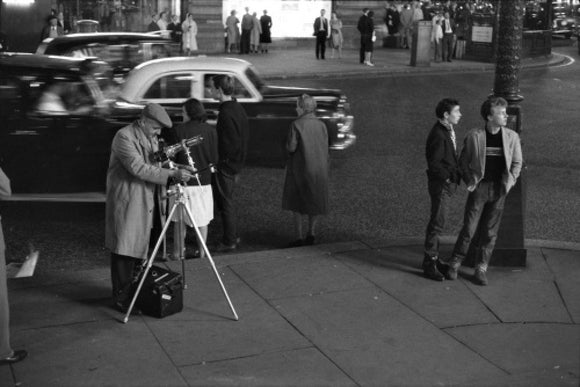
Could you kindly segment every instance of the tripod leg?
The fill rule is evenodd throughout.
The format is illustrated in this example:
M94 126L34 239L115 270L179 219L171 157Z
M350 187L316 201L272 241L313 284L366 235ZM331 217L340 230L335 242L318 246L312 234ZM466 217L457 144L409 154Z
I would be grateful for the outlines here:
M209 251L202 235L201 234L189 208L182 203L185 210L192 224L198 238L208 259L216 277L221 287L223 293L234 316L235 321L239 320L238 316L228 294L213 260Z
M153 251L151 255L147 261L145 270L142 275L141 279L123 321L124 323L128 322L130 314L135 304L143 285L149 271L152 265L158 251L163 241L168 228L171 222L173 216L179 203L175 202L167 218L160 235L156 243Z

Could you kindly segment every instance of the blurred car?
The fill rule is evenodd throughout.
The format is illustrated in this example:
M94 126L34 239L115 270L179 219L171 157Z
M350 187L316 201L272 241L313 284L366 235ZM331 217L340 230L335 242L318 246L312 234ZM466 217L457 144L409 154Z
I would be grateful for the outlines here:
M172 40L156 34L116 32L102 32L100 33L78 33L65 35L54 38L48 38L41 42L36 51L37 54L50 55L58 55L82 58L93 57L106 61L112 66L115 75L120 79L126 75L132 68L143 62L154 59L180 55L180 46Z
M130 108L124 118L121 109L111 114L111 103L106 94L111 92L111 97L116 94L111 79L111 68L106 62L84 59L28 54L0 53L0 114L3 124L0 128L0 165L10 178L15 200L21 198L20 194L50 194L47 198L56 198L55 193L103 192L111 142L116 130L133 119L139 107ZM71 195L66 197L73 200L83 197ZM37 195L30 198L43 198Z
M346 96L340 90L322 89L311 89L295 87L282 87L267 85L262 81L249 62L239 59L216 57L178 57L160 59L144 63L134 68L127 76L121 88L120 100L134 104L158 103L165 107L174 119L181 115L181 105L187 98L195 98L201 101L206 109L210 120L216 120L220 102L213 98L210 85L213 76L223 74L233 77L235 84L234 96L244 108L248 116L250 124L250 136L248 154L249 160L266 164L283 165L286 155L284 146L290 123L296 118L296 102L299 95L306 93L314 97L318 105L316 115L327 125L330 150L343 150L354 144L356 137L353 132L354 120Z
M576 29L576 21L569 4L563 3L554 3L552 10L552 37L555 38L566 39L570 39L574 33Z
M0 128L0 165L11 180L14 200L103 201L111 142L117 130L139 117L145 103L156 102L165 105L174 122L182 121L181 102L192 96L201 99L215 121L219 103L208 95L207 81L215 74L230 74L236 79L236 96L247 112L250 120L249 161L262 165L282 165L285 159L284 145L290 122L296 118L296 97L305 92L315 97L319 105L316 113L329 127L330 149L345 149L354 143L353 117L348 114L348 104L344 95L336 90L325 90L290 88L265 86L247 61L218 58L176 58L162 59L137 66L118 91L118 85L111 80L111 68L107 63L100 60L29 54L1 53L0 58L0 114L3 124Z

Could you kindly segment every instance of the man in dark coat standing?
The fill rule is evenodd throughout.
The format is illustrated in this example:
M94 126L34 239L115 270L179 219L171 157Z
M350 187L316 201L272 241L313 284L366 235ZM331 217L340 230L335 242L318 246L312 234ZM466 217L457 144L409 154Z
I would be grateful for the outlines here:
M314 24L314 31L313 35L316 36L316 47L315 51L317 59L325 59L326 40L329 36L329 24L328 19L324 17L325 13L325 9L321 9L320 13L320 17L316 18Z
M459 101L447 98L440 101L436 108L437 121L429 133L426 144L426 156L428 167L427 171L428 181L428 189L431 201L431 210L429 222L427 226L424 247L424 258L422 268L426 277L437 281L444 281L444 275L438 270L439 258L439 239L444 229L449 201L460 183L460 171L458 163L456 135L453 126L457 124L461 117Z
M250 50L250 46L251 32L253 25L253 19L252 15L250 15L248 6L245 9L246 12L242 18L241 27L240 51L240 54L249 54Z
M56 15L50 15L47 20L47 24L42 29L40 41L42 41L47 38L54 38L60 36L64 34L63 28L58 25L58 20Z
M221 252L228 252L237 249L240 240L237 235L236 216L234 201L234 191L246 159L249 133L249 122L244 108L233 98L234 86L234 79L226 75L218 75L213 78L213 87L214 97L221 101L216 127L218 138L218 152L219 158L217 175L215 175L217 208L221 213L223 232L221 243L217 246L216 251Z
M363 8L362 12L363 12L357 24L357 28L361 35L360 46L360 51L359 60L361 64L371 65L370 58L370 52L372 52L372 39L374 28L373 22L369 15L369 8Z

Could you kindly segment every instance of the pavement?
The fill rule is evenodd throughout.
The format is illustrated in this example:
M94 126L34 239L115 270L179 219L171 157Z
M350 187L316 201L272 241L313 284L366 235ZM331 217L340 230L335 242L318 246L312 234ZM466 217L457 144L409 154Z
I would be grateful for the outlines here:
M108 267L84 271L41 272L31 278L11 279L9 283L12 347L29 350L29 357L20 363L0 367L0 386L76 387L81 386L579 386L580 373L580 244L551 241L526 240L527 267L491 267L488 273L489 286L483 287L471 283L472 268L463 268L457 281L436 282L424 278L421 273L422 241L421 237L395 240L357 240L287 249L213 256L219 273L239 319L233 314L207 259L185 260L184 310L162 319L135 314L124 324L122 315L110 307L110 275ZM409 74L446 71L492 71L494 65L458 61L417 69L406 65L409 53L403 50L376 50L374 68L359 66L355 52L345 52L345 59L317 61L309 50L279 50L266 55L247 56L267 79L327 76L367 76L369 72ZM566 57L555 55L549 58L523 61L524 67L564 64ZM449 256L454 238L445 238L441 256ZM172 261L168 266L181 273L182 264Z

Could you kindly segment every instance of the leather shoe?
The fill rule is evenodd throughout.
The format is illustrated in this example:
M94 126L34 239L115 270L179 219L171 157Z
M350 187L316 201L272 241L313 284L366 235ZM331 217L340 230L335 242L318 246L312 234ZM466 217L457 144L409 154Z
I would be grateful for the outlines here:
M26 350L17 350L12 352L14 353L10 356L0 360L0 365L11 364L18 362L26 358L28 354Z
M425 277L437 281L444 281L445 278L443 274L438 270L437 265L437 261L438 261L437 257L429 258L431 257L425 257L422 265L423 271Z
M231 244L232 245L227 245L221 242L216 246L215 251L221 253L233 252L237 249L241 241L241 239L237 237L235 243Z
M314 245L315 241L315 236L313 235L307 235L307 236L304 240L304 245L309 245L307 246Z
M488 282L485 271L480 269L476 269L474 273L473 280L474 283L478 285L484 286L488 285Z
M299 239L294 241L288 244L288 248L291 248L303 246L305 244L303 239Z

